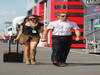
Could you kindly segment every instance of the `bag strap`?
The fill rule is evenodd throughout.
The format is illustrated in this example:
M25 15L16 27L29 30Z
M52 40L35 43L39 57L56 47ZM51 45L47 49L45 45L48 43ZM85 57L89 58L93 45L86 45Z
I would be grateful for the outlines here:
M16 53L18 53L19 49L19 43L17 41L16 46ZM9 54L11 51L11 40L9 40Z
M19 48L19 43L17 41L17 46L16 51L18 54Z
M11 40L9 40L9 54L11 51Z

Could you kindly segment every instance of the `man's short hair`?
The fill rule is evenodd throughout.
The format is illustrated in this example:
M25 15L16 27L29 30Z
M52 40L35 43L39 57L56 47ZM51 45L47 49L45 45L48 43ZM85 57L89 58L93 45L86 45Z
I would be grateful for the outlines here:
M58 16L60 16L62 14L66 14L66 18L67 17L71 15L69 13L61 12L61 14L60 12Z

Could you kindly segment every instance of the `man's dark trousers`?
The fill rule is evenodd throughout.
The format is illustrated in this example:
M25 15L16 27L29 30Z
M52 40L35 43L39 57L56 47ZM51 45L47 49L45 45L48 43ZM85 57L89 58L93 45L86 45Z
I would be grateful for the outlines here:
M59 36L55 35L57 36L53 35L52 40L52 53L51 58L52 62L57 61L58 62L65 63L71 47L72 36Z

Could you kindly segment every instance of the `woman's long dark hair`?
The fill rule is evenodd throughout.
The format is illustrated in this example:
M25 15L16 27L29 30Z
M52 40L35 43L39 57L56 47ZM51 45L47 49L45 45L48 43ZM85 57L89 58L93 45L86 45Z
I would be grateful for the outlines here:
M25 25L28 20L29 22L29 17L31 16L26 16L21 24L22 25L24 26ZM30 15L33 16L36 18L36 22L38 22L40 17L41 16L34 15Z
M29 16L26 16L21 24L22 25L24 26L28 20Z

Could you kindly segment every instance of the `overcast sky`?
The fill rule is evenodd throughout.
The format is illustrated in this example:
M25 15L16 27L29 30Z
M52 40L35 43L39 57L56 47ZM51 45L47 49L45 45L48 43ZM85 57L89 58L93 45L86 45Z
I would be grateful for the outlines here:
M0 28L3 28L4 26L5 25L1 25L6 21L10 21L14 18L18 16L23 16L27 14L26 12L27 6L27 0L0 0Z

